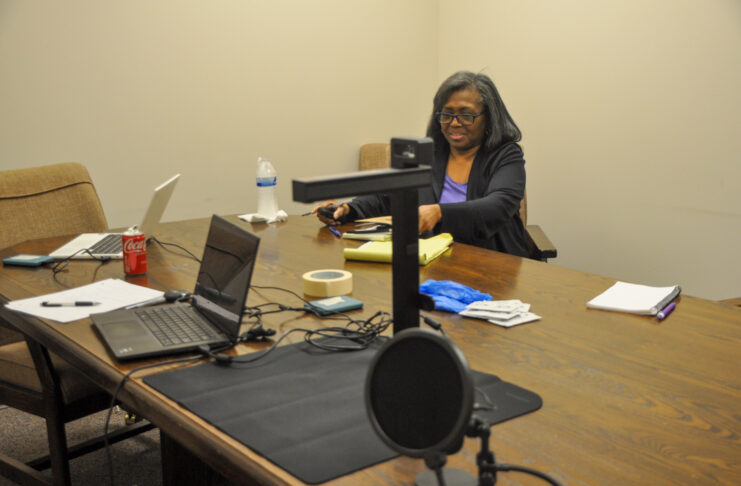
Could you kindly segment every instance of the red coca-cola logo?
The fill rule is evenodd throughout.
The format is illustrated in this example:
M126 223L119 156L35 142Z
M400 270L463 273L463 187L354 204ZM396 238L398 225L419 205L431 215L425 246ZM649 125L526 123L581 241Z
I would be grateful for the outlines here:
M123 251L127 253L133 252L134 253L140 253L145 251L146 244L146 240L144 237L139 239L128 239L124 242L123 247Z

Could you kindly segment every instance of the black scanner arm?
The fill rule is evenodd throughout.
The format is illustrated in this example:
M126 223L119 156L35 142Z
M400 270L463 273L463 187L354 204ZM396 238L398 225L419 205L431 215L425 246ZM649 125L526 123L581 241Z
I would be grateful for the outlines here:
M419 326L419 310L416 304L419 300L419 247L418 224L418 194L417 189L431 185L431 165L433 154L433 141L428 138L392 138L391 143L391 169L386 169L293 180L293 201L306 203L335 198L384 193L389 195L391 202L392 224L392 269L394 334L407 328Z

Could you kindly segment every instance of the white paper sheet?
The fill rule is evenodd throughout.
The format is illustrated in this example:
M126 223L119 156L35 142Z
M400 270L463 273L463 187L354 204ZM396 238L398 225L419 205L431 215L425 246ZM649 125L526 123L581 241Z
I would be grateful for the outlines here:
M163 295L163 292L132 284L119 279L107 279L98 282L55 293L9 302L6 307L13 310L38 317L65 323L89 317L92 314L106 312L149 300ZM41 305L45 301L63 302L86 301L98 301L99 305L78 307L45 307Z

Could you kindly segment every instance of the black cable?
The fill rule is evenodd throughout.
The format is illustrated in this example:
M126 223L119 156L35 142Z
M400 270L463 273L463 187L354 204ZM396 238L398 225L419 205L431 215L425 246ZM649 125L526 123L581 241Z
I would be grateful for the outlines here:
M263 327L261 323L256 323L247 331L238 336L238 343L254 341L264 341L268 338L274 336L277 332L273 329L267 329Z
M281 342L289 335L295 332L306 331L305 329L296 328L288 331L282 335L267 349L260 352L238 357L234 357L225 355L221 355L211 350L203 349L206 347L199 347L199 351L216 360L217 364L240 364L251 363L265 357L274 351Z
M365 322L354 319L349 315L343 312L335 312L323 315L318 313L318 311L310 305L307 307L296 308L288 306L275 302L270 302L251 307L245 307L245 311L250 318L256 316L250 313L255 311L255 309L259 310L261 307L269 305L276 305L280 308L276 310L266 311L261 311L262 314L274 313L284 311L288 311L307 312L312 314L321 319L328 320L346 320L350 323L360 323ZM295 296L305 304L310 304L310 301L305 299L295 292L285 288L272 286L263 286L251 285L251 288L260 290L269 289L277 290L289 293ZM389 315L387 312L383 314Z
M92 252L90 248L84 248L77 251L71 255L61 260L54 264L51 268L54 274L58 273L64 270L72 259L79 254L84 253L90 256L94 260L100 261L105 263L111 259L110 257L100 257L96 255Z
M554 486L561 486L559 482L547 474L537 470L528 467L508 464L503 463L499 463L495 465L496 471L515 471L524 473L532 475L544 480Z
M196 262L201 263L200 259L186 248L178 244L170 242L165 242L161 241L154 236L150 236L150 240L160 245L164 250L172 252L167 246L172 246L177 248L181 250L196 261Z
M358 330L349 329L345 327L332 327L317 329L294 328L285 332L267 349L260 352L238 357L226 356L211 352L209 356L213 357L220 364L245 364L252 363L265 357L272 353L282 341L295 332L303 332L305 342L313 346L326 351L356 351L365 349L374 341L379 338L381 333L387 329L392 322L387 312L379 311L366 321L362 329ZM323 338L335 339L345 341L341 343L318 342L314 339ZM380 322L376 324L372 321L380 316Z
M366 320L359 320L341 312L325 315L319 314L317 310L311 307L293 307L275 302L269 302L250 307L246 305L243 312L249 319L254 319L253 327L240 337L240 343L251 338L261 340L275 333L263 328L262 315L290 311L309 313L323 320L347 320L346 326L335 326L318 329L308 329L298 328L290 330L281 335L270 347L262 352L240 357L219 355L210 350L202 350L204 354L213 358L217 363L222 365L251 363L267 356L289 335L295 332L303 332L305 343L326 351L355 351L365 349L387 329L393 322L390 314L384 311L379 311ZM310 302L294 292L281 287L252 285L251 288L262 290L271 289L290 293L306 304ZM274 309L265 309L270 306L278 306Z
M99 265L95 268L91 282L95 282L97 278L97 274L98 272L102 267L103 266L110 261L111 261L111 259L106 257L105 259L101 259Z
M53 279L61 285L66 287L66 285L57 278L57 274L65 270L74 257L82 253L84 253L90 256L92 260L100 261L100 263L94 272L92 281L94 282L97 276L97 272L101 267L112 259L111 257L101 257L94 254L90 248L84 248L77 251L71 255L57 262L51 267Z
M285 288L273 286L263 286L251 285L251 288L258 289L262 290L267 289L279 290L285 292L290 293L298 298L304 302L308 302L308 301L295 292Z
M420 314L420 316L426 324L427 324L434 329L441 333L441 335L445 336L445 332L442 328L442 324L438 321L428 316L427 316Z

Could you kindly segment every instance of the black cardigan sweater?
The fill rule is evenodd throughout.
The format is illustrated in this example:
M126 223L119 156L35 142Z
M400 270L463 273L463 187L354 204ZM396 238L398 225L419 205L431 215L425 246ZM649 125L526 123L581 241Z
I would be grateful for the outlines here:
M539 259L538 249L525 229L519 214L520 204L524 194L526 180L523 153L518 144L513 142L504 144L493 151L485 151L482 147L476 155L469 176L465 202L440 204L442 216L433 233L450 233L456 241L524 257ZM432 170L432 186L419 189L419 205L434 204L440 201L449 155L448 148L436 152ZM390 214L390 198L386 195L359 196L350 202L350 219L368 218Z

